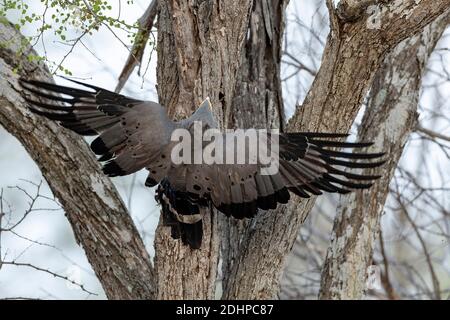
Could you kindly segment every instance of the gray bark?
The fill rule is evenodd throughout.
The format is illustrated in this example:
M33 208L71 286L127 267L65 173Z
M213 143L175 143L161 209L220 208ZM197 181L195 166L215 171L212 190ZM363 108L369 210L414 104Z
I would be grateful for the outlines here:
M236 0L199 2L193 5L192 1L182 0L159 1L158 52L158 91L160 102L168 108L169 114L176 118L188 116L202 100L209 96L222 128L227 128L230 122L236 79L242 48L247 30L249 15L252 4L250 0L240 1ZM216 211L206 210L203 222L204 232L201 250L193 250L171 239L169 229L159 224L156 235L156 253L155 266L158 278L159 298L210 299L215 297L215 287L219 257L219 235Z
M329 248L322 273L320 299L361 299L366 290L367 270L371 263L374 247L379 233L380 221L386 199L389 192L389 186L409 135L415 129L417 122L417 112L421 80L429 57L450 20L450 13L448 9L442 16L425 28L421 35L417 35L400 43L384 60L383 64L374 81L371 91L371 96L358 135L358 140L377 142L369 151L378 152L387 152L387 162L383 167L369 170L364 170L363 174L373 174L382 176L371 189L340 197L339 209L334 223L331 244Z
M332 1L327 1L331 16L331 31L326 45L321 67L303 105L297 108L296 112L286 127L287 131L306 131L347 132L353 122L386 53L407 37L417 33L447 9L450 4L450 0L438 1L424 0L420 2L408 0L401 2L392 2L380 4L380 29L372 29L368 23L369 16L365 13L349 22L341 20L336 14ZM297 236L299 228L307 217L316 199L302 200L298 198L274 212L263 213L254 219L243 237L239 252L235 259L228 287L228 297L247 299L265 299L277 297L280 279L288 254L291 250Z
M249 36L242 51L241 60L232 108L233 121L231 127L240 128L251 128L284 129L284 111L283 106L280 73L281 52L284 26L285 9L288 1L270 0L254 1L250 18L249 29ZM230 218L222 217L221 222L223 240L222 241L222 269L224 298L237 298L239 293L232 290L237 271L235 262L242 249L243 240L251 236L251 223ZM251 292L255 296L260 295L257 291L262 289L260 287L246 288L240 287L239 290Z

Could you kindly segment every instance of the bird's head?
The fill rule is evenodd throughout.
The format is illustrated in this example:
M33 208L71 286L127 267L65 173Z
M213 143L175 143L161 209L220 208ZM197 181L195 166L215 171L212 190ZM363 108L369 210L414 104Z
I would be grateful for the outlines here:
M202 102L198 108L194 113L191 118L192 120L197 121L201 121L206 124L211 128L217 128L217 122L213 108L209 97Z
M203 112L208 113L206 112L212 113L213 111L211 102L209 97L207 97L200 105L197 110L197 112Z

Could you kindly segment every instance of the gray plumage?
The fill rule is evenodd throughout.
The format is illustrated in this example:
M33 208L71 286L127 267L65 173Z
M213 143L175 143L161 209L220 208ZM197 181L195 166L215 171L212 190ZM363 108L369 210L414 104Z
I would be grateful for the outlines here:
M195 248L201 247L203 208L211 204L226 215L240 219L254 217L259 210L275 209L278 203L288 203L290 196L289 191L303 198L328 192L347 193L354 189L368 188L378 176L366 176L350 172L344 168L369 168L381 165L381 161L372 162L362 161L379 158L384 154L370 154L336 151L335 148L347 148L351 149L367 147L371 143L348 143L339 141L346 134L324 133L280 133L279 138L280 171L272 175L261 175L258 164L231 165L225 164L172 164L171 153L175 143L170 140L174 129L183 128L192 131L194 121L201 121L205 128L217 128L209 101L205 101L190 118L177 122L172 121L167 115L165 108L158 103L129 98L98 87L70 80L87 88L83 90L32 80L21 79L21 86L30 94L23 97L30 103L30 111L58 122L63 126L82 135L98 135L91 145L92 150L103 164L103 172L111 177L131 174L145 168L150 172L145 184L150 187L158 185L156 198L161 205L164 223L172 228L172 236Z

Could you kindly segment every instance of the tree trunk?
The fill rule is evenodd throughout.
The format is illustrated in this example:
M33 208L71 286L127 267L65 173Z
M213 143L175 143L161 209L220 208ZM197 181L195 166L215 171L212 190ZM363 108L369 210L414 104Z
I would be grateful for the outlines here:
M380 221L386 199L389 192L389 186L409 135L415 129L417 122L417 111L422 74L425 69L428 59L450 20L450 12L448 9L441 17L425 28L421 35L417 35L400 43L384 60L383 64L374 81L371 91L371 96L358 135L358 141L376 141L370 151L375 152L383 151L387 153L387 162L383 167L363 170L362 174L383 176L369 189L340 197L339 209L334 224L331 244L328 250L322 273L320 299L361 299L366 289L366 271L371 263L374 246L377 239L380 226Z
M425 0L418 2L410 0L400 2L381 4L378 19L382 22L379 29L373 29L364 8L359 16L347 21L338 17L331 1L327 1L330 13L331 29L325 49L321 67L303 105L299 106L286 128L287 131L307 131L348 132L368 91L381 62L388 52L404 39L418 32L435 19L449 7L450 0L437 1ZM297 198L274 212L260 213L251 223L242 239L238 254L234 259L234 263L228 283L225 297L247 299L266 299L276 297L279 290L279 283L286 259L297 237L299 228L306 218L314 204L315 198L301 201ZM344 12L346 8L341 8L340 13Z
M284 18L287 0L264 0L254 2L250 18L249 33L243 50L241 54L241 60L232 108L232 128L242 128L282 129L284 125L284 110L283 106L280 73L281 54L284 25ZM243 292L254 297L264 298L266 288L271 287L264 279L273 280L272 276L261 278L258 284L254 287L234 286L238 273L251 277L251 271L247 268L264 263L270 263L270 260L260 260L249 263L246 269L236 270L239 264L235 262L240 253L244 239L250 236L252 228L251 223L221 216L222 238L222 271L224 299L238 299ZM260 212L263 215L271 214Z
M210 97L222 128L229 127L237 73L239 66L242 48L247 30L252 1L248 0L240 1L236 0L202 1L194 4L187 0L160 0L159 4L158 49L158 92L160 102L168 108L169 114L177 118L189 115L206 97ZM156 251L155 266L158 278L158 297L174 299L210 299L215 297L215 287L219 257L219 244L220 236L217 226L217 213L213 210L207 210L204 215L203 224L204 232L201 250L193 250L170 238L169 228L159 225L156 235Z
M108 298L113 299L153 299L156 291L155 275L147 252L141 238L118 193L110 179L103 174L99 165L83 138L42 117L34 117L27 109L27 104L21 96L22 91L17 81L18 75L12 71L17 69L20 75L51 82L51 77L45 66L27 59L28 55L37 55L28 47L22 47L25 42L19 32L12 25L0 23L0 43L7 43L9 46L0 46L0 124L19 140L40 168L53 193L61 204L72 227L77 243L83 247L88 259Z

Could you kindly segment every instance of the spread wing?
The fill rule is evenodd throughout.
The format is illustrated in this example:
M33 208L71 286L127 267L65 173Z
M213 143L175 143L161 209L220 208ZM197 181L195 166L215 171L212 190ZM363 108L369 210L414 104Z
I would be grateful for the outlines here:
M362 175L350 169L373 168L383 165L384 161L379 160L385 153L365 153L349 152L349 150L369 147L373 143L355 143L338 141L348 135L344 134L324 133L289 133L280 135L280 173L288 189L299 196L305 198L309 198L311 194L316 195L321 195L323 191L327 192L345 194L355 189L368 189L379 176ZM344 150L336 151L335 147Z
M92 151L100 156L99 161L104 162L103 171L111 177L130 174L146 167L149 173L146 183L147 187L159 184L156 196L163 208L163 222L172 227L172 237L181 239L195 249L200 247L202 236L201 207L211 203L224 214L240 219L256 215L258 208L266 210L276 208L278 203L288 203L290 196L289 191L305 198L325 192L347 193L354 189L369 188L378 176L362 175L352 169L378 167L384 162L376 160L384 154L375 154L347 152L351 149L368 147L371 143L351 143L339 141L347 135L329 133L288 133L279 135L279 171L271 175L261 175L261 164L184 164L174 165L171 160L171 154L174 143L170 141L173 130L187 125L195 119L209 116L203 112L181 123L174 123L168 118L164 108L156 103L137 100L90 85L71 80L87 89L77 89L38 81L21 79L21 85L27 93L24 98L30 103L30 111L58 122L63 126L82 135L99 135L91 144ZM247 152L249 146L239 152Z
M356 189L369 188L378 176L362 175L347 169L370 168L379 166L385 162L376 160L385 154L379 153L354 153L345 150L368 147L372 143L356 143L342 142L338 140L348 135L341 134L307 133L288 133L279 135L279 172L272 175L261 175L260 164L217 164L213 165L199 164L185 164L169 170L167 180L169 185L192 203L207 199L212 201L213 205L220 211L236 218L253 217L257 212L258 208L265 210L276 208L278 203L287 203L290 197L289 191L303 198L308 198L312 195L320 195L323 191L327 192L344 194ZM336 151L329 148L341 148L345 151Z
M99 161L103 162L103 172L112 177L130 174L158 162L170 142L170 135L176 124L169 120L163 107L156 103L137 100L97 87L72 80L69 80L83 86L88 90L78 89L32 80L21 79L20 83L27 93L24 97L30 105L30 111L37 114L59 122L63 126L79 134L87 136L99 135L91 144L91 149L95 154L100 156Z

